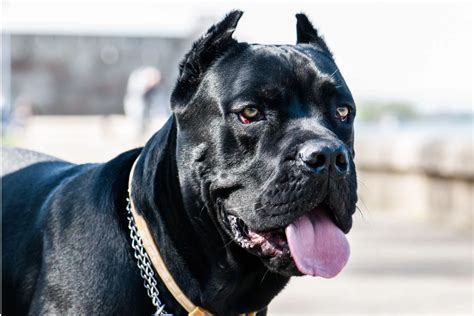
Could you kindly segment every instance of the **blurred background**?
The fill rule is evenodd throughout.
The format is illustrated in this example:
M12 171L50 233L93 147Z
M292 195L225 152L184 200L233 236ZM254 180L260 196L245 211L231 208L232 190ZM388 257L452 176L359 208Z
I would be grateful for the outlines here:
M168 2L146 1L45 1L3 0L2 5L1 78L2 143L36 150L76 162L103 162L128 149L142 145L163 123L170 114L168 100L177 75L179 61L199 35L231 9L239 8L246 11L234 35L240 41L267 43L296 43L294 13L305 12L325 37L357 102L356 146L360 202L353 229L349 236L352 247L352 257L346 269L336 279L294 278L286 289L270 304L270 315L383 315L473 315L473 257L472 231L474 168L472 87L472 23L473 9L471 1L376 1L329 2L279 1Z

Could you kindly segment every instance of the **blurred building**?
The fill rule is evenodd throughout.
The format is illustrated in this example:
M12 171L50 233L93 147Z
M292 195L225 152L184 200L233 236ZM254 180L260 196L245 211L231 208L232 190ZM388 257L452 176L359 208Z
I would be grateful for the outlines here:
M165 95L162 99L167 100L176 79L179 61L190 45L191 39L186 37L137 37L51 34L11 34L9 39L11 64L10 81L12 103L19 97L26 97L32 100L35 113L60 115L69 114L91 115L98 114L123 114L123 102L129 74L135 69L144 65L152 65L162 72L161 93Z

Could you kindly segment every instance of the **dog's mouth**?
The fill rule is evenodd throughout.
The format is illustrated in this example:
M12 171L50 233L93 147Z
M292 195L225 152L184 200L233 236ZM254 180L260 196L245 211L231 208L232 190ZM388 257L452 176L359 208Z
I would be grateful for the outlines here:
M236 243L243 248L253 253L262 257L275 257L289 255L290 252L284 229L264 232L258 232L251 230L239 217L232 215L228 215L227 217Z
M269 259L280 259L290 257L297 268L302 274L331 278L337 275L347 263L350 252L350 248L344 233L336 224L333 217L326 207L319 206L294 220L288 225L275 230L259 232L253 230L241 219L234 215L226 215L235 241L241 247L258 256Z

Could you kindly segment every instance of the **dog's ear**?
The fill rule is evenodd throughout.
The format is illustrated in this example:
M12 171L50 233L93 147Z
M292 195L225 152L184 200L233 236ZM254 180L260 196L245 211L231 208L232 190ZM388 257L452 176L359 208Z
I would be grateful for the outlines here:
M312 44L316 45L332 57L332 54L324 40L318 33L318 32L313 26L305 14L301 13L296 14L297 24L296 26L297 30L297 44Z
M179 67L179 74L177 83L171 97L171 103L173 111L176 105L186 103L194 93L205 72L216 59L220 56L231 46L237 42L232 35L243 13L244 12L236 10L229 13L218 23L209 28L207 32L199 39L194 43L191 49L184 57Z

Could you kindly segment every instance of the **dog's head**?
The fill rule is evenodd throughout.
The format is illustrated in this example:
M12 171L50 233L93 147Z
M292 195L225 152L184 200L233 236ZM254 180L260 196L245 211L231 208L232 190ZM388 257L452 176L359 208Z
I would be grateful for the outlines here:
M205 35L195 43L180 65L180 74L171 98L173 112L177 120L177 159L180 182L190 192L198 195L206 205L220 232L251 253L259 257L270 270L287 276L305 274L332 277L342 269L350 252L344 234L350 230L357 197L356 190L356 175L353 160L353 126L355 107L351 94L326 44L304 14L297 14L297 45L264 45L239 43L231 37L243 12L233 11L219 23L211 27Z

